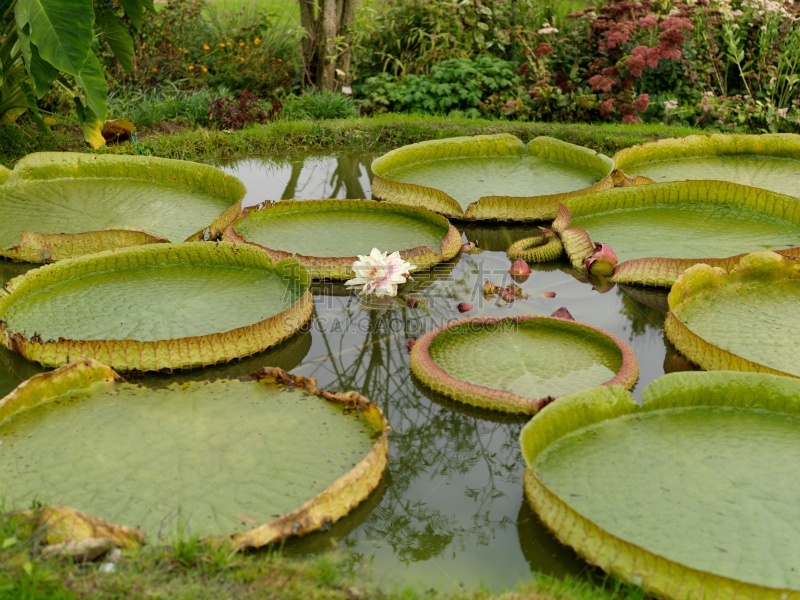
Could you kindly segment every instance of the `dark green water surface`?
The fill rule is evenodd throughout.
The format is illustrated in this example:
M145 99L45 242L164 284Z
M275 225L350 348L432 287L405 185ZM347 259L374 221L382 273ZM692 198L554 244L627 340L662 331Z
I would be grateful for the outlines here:
M637 301L617 286L602 292L562 271L563 265L541 265L521 286L531 297L499 308L482 297L481 288L486 278L501 286L510 283L505 247L530 231L529 227L493 225L485 227L455 223L469 240L478 240L482 252L464 255L425 274L416 274L412 295L422 299L412 309L402 300L367 307L338 287L318 284L315 289L315 311L311 328L270 351L223 367L146 378L146 385L162 386L173 378L188 379L253 371L265 365L277 365L302 375L316 377L322 389L359 391L380 405L392 427L388 468L379 488L359 507L328 530L286 543L283 552L292 556L328 554L346 569L373 574L383 585L412 586L419 590L487 587L494 590L508 589L540 572L560 576L571 574L589 578L592 569L546 532L524 501L522 482L524 464L517 439L525 418L479 411L450 401L425 389L411 376L406 342L451 319L465 316L547 314L564 305L576 319L612 332L631 346L640 364L641 376L634 393L666 371L691 368L665 341L662 331L664 294L640 294ZM249 204L266 199L325 197L369 197L369 164L372 157L344 156L292 158L282 162L250 159L225 168L247 183ZM41 369L0 347L0 397ZM0 260L0 284L27 268ZM463 316L456 308L464 300L475 307ZM555 292L555 299L541 296L545 291Z

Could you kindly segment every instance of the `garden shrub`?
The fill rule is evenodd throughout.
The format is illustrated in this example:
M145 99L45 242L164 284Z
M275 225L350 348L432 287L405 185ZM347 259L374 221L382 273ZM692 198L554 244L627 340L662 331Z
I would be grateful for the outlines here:
M168 84L183 90L192 90L207 87L226 87L232 91L247 90L265 97L285 95L298 85L300 72L299 43L288 31L288 26L266 10L248 14L244 8L240 14L217 13L209 18L204 0L171 0L159 6L158 15L147 22L137 36L133 71L127 74L113 64L107 65L115 77L118 86L143 91L156 86Z
M285 99L280 112L281 117L286 120L316 120L350 118L358 117L359 113L357 106L351 98L343 93L330 91L314 91L298 96L291 96Z
M357 88L357 95L362 98L362 107L367 113L394 112L404 112L478 117L487 112L496 112L498 108L517 94L521 80L514 71L512 63L487 55L482 55L475 58L450 59L432 66L429 76L409 74L403 77L397 77L385 72L370 78Z
M379 10L371 6L374 2L365 0L358 25L356 56L359 77L363 79L385 72L395 75L427 73L433 65L452 58L471 58L485 54L512 61L516 50L515 38L525 35L526 28L538 27L544 21L558 19L572 3L553 0L519 0L515 2L480 0L384 0L379 2Z
M800 131L800 5L788 0L612 0L568 14L519 2L519 13L510 15L510 3L438 0L431 2L387 3L387 10L360 39L362 44L356 90L364 112L405 112L499 116L523 120L657 122L703 126L728 131ZM479 29L483 36L468 37ZM516 56L517 63L503 62ZM484 24L476 29L475 18Z
M240 90L235 98L227 97L216 98L210 101L208 107L208 117L211 125L217 128L228 130L241 129L246 126L255 123L264 123L272 117L278 105L273 106L272 110L268 111L259 97L255 94L246 90Z
M788 131L800 129L798 97L800 90L800 30L796 22L800 9L793 2L769 0L693 0L687 3L613 0L596 9L591 8L570 14L561 23L561 30L552 27L539 29L526 43L525 60L520 72L529 88L521 103L511 109L522 118L562 118L572 120L620 120L624 122L650 121L711 126L727 130Z
M164 85L159 89L142 92L126 90L117 90L109 96L109 115L114 118L123 118L132 122L138 129L156 126L164 122L175 122L193 126L209 126L209 104L216 98L229 96L227 90L212 91L205 89L186 92Z

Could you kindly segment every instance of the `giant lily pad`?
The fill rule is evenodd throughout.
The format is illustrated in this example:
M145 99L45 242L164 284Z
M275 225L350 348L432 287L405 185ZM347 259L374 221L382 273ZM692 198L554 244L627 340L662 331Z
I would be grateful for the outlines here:
M402 147L389 152L373 162L372 195L379 199L428 208L449 217L470 220L537 220L553 218L559 200L592 190L610 188L617 184L633 183L622 178L611 176L612 160L591 150L548 137L538 137L526 144L509 133L428 141Z
M766 189L787 195L800 196L797 183L800 176L800 135L791 134L739 135L692 135L684 138L667 139L635 146L620 151L614 157L614 167L632 176L643 176L658 182L698 179L707 180L722 180Z
M317 529L342 517L376 488L385 467L388 448L388 425L379 408L358 393L334 394L318 390L315 381L269 368L243 379L178 384L156 390L121 382L112 369L84 358L58 370L31 378L0 402L0 454L4 466L0 478L6 507L23 508L35 501L66 506L106 521L142 530L148 538L170 538L185 531L198 536L231 536L237 547L260 546ZM55 513L74 520L69 509L55 508Z
M613 273L614 282L669 287L686 268L699 262L729 268L745 253L769 249L788 256L800 256L800 204L795 198L736 184L713 181L688 181L622 188L601 192L564 202L568 212L553 222L553 228L559 230L564 247L573 265L580 268L595 247L592 242L609 244L620 261Z
M800 520L800 480L789 474L800 459L797 422L800 417L800 381L766 374L726 372L705 373L673 373L656 380L643 391L641 408L630 393L618 387L594 388L565 397L536 416L521 432L521 446L527 465L524 492L545 526L590 562L656 596L678 599L795 598L800 594L800 547L797 543L796 525Z
M670 312L665 323L665 330L669 339L681 353L700 366L709 370L729 369L764 372L800 377L800 351L795 334L800 326L800 315L796 309L800 300L800 262L783 258L774 252L748 254L728 273L723 269L700 265L688 269L672 288L668 297Z
M266 254L252 247L223 243L179 243L148 245L69 259L36 269L11 281L0 298L0 341L9 348L46 366L60 366L79 356L92 357L121 370L183 369L220 363L259 352L289 337L309 319L313 308L306 270L291 258L274 264Z
M592 326L552 317L534 316L522 316L507 318L478 317L453 321L427 333L416 342L411 353L411 369L415 376L432 390L459 401L483 408L529 414L536 412L556 397L596 385L621 385L632 388L638 376L638 365L632 351L617 337Z
M0 255L22 261L42 263L109 249L156 242L183 241L215 238L240 211L245 188L239 180L213 167L190 162L157 158L69 153L38 153L29 155L19 161L0 190Z
M368 255L373 248L379 248L383 253L399 251L402 258L421 270L455 257L461 246L461 235L445 218L424 209L390 203L381 203L369 200L321 200L316 201L283 201L276 203L268 202L248 209L225 230L224 238L231 241L252 243L263 249L275 260L292 257L300 261L314 278L348 279L354 276L352 265L359 255Z

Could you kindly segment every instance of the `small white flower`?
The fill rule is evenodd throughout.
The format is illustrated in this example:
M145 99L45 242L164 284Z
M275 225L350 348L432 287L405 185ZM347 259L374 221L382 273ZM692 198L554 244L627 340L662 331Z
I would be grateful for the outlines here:
M378 298L385 296L397 296L397 286L405 282L409 276L410 271L417 267L405 261L400 256L398 251L387 256L387 253L382 253L374 247L369 256L359 255L358 260L354 262L352 267L356 277L345 282L345 285L350 287L361 286L361 294L372 294Z
M548 26L542 28L538 30L538 34L543 35L553 34L558 33L559 30L556 28L548 25Z
M669 111L676 110L678 107L678 101L676 100L668 100L663 102L664 108L665 111Z
M776 110L777 115L781 118L787 118L788 112L788 108L781 108Z

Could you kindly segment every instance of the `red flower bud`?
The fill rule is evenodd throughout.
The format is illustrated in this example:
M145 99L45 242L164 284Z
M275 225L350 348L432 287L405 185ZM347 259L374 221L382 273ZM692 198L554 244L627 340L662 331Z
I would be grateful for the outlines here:
M604 243L596 243L594 253L586 259L585 266L588 271L593 274L603 276L610 276L618 262L617 257L611 247Z
M509 269L509 273L514 280L520 282L525 281L530 274L531 270L527 262L520 258L515 261Z

